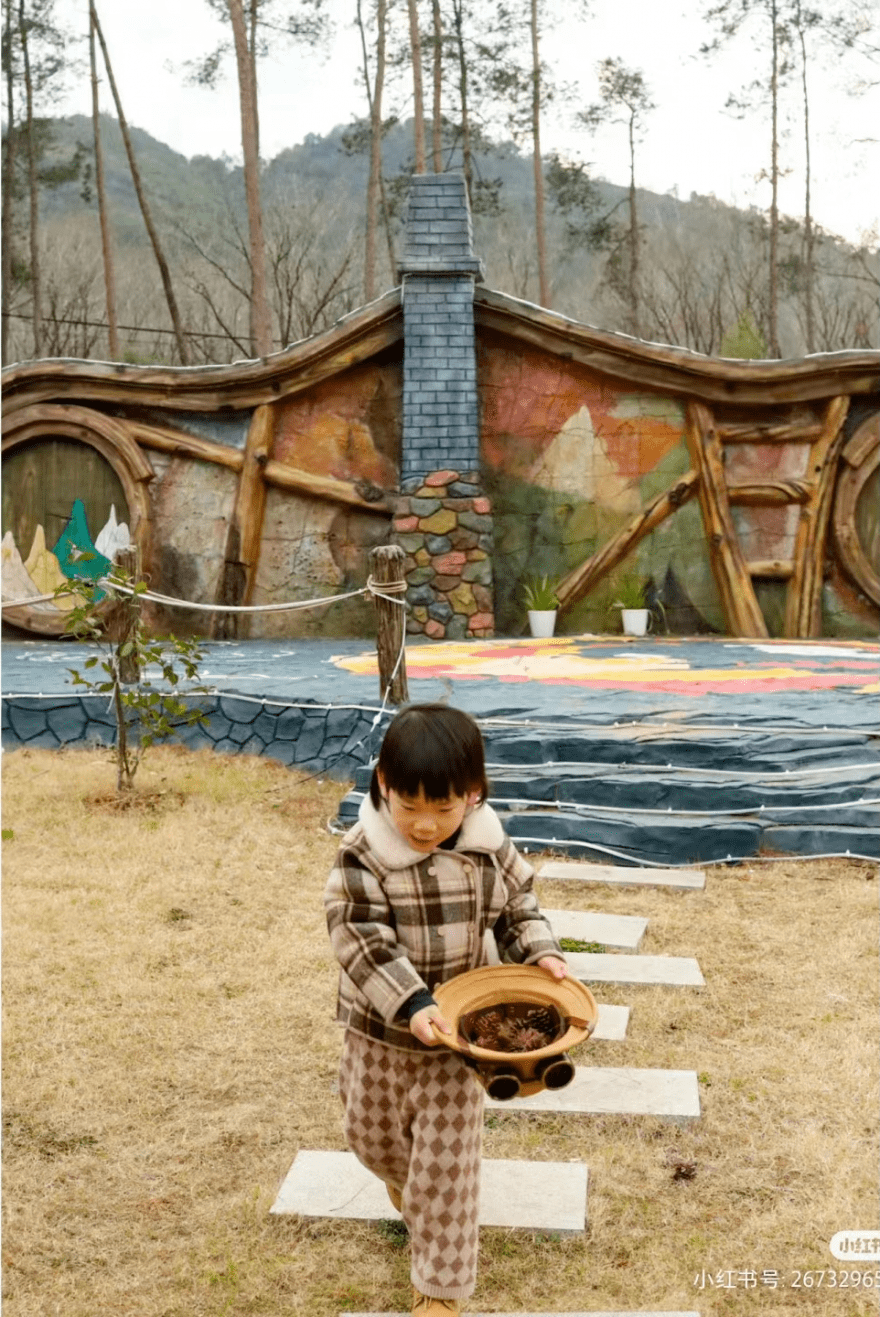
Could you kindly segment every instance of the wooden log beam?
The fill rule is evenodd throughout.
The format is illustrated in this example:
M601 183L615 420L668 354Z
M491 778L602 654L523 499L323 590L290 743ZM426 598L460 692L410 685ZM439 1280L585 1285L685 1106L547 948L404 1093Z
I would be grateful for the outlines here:
M731 515L723 463L722 445L710 410L703 403L689 402L687 410L686 437L693 465L699 476L699 498L709 550L710 564L717 584L728 629L735 636L763 638L768 636L767 626L759 605Z
M376 491L380 496L374 499L364 497L355 484L304 470L269 458L263 468L263 480L270 486L354 507L362 511L387 518L392 513L392 504L383 491ZM132 434L143 446L177 456L186 456L218 464L236 472L242 471L245 459L244 451L168 428L134 422L128 424Z
M787 422L783 423L719 423L717 428L720 437L725 444L812 442L822 433L824 424L820 421L812 423Z
M363 512L388 518L393 510L392 502L384 492L375 488L376 498L368 498L359 492L358 485L310 472L273 460L268 460L264 468L263 474L266 484L282 489L347 505ZM373 494L374 490L365 485L367 493Z
M760 484L754 483L728 486L728 500L731 505L760 506L782 506L807 502L810 496L810 486L808 482L795 479L779 479Z
M350 314L329 329L261 360L194 368L149 367L93 362L33 362L4 370L4 409L9 415L21 405L54 400L100 401L132 406L163 406L179 410L216 412L244 409L290 397L350 368L368 361L403 339L403 323L400 288L393 289L366 307Z
M146 448L163 452L171 456L190 457L220 465L237 472L242 469L244 462L244 451L179 431L135 421L127 421L128 429L137 442Z
M787 361L742 362L705 356L687 349L640 341L625 335L581 325L557 313L527 305L510 296L478 285L474 293L475 327L485 346L486 330L571 361L611 378L710 403L761 406L824 400L839 394L870 394L877 390L880 377L880 355L874 350L835 352Z
M808 469L813 489L809 501L802 506L795 540L794 569L788 591L784 623L784 636L795 638L809 638L821 635L821 599L826 539L839 456L843 445L843 428L849 404L849 397L840 396L831 400L826 408L822 432L811 446Z
M671 487L658 496L599 550L581 565L568 573L558 585L556 590L560 610L568 607L587 595L601 579L616 567L638 544L647 534L695 495L698 481L697 472L689 471Z
M381 697L394 704L408 703L409 698L405 659L405 633L406 607L402 606L405 596L402 587L405 583L404 564L406 555L402 547L397 545L382 545L373 549L370 554L372 579L380 589L383 585L392 588L387 592L394 598L399 598L401 603L373 596L373 601L377 611L377 654Z
M225 558L215 602L226 605L242 605L250 602L260 554L266 493L263 471L270 451L274 432L274 414L271 406L263 405L255 409L248 432L235 502L228 529ZM219 612L213 616L212 634L217 638L241 638L247 636L249 629L249 615Z
M781 580L789 580L793 574L794 564L792 560L753 560L746 563L750 576L754 578Z

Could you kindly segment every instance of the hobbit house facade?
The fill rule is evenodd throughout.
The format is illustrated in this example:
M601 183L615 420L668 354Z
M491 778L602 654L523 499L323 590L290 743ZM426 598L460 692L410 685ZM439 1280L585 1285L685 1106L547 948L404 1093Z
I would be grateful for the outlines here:
M190 610L151 604L150 622L159 630L245 637L368 636L375 633L374 607L362 595L305 611L224 615L204 605L279 603L348 594L367 582L372 548L393 541L405 552L409 633L433 640L520 634L525 618L523 587L529 577L546 574L558 585L560 634L619 630L615 601L626 579L637 577L670 633L762 637L876 636L880 617L880 351L849 351L778 362L733 362L601 331L484 287L461 176L444 174L414 177L398 286L324 332L265 359L226 366L177 369L62 360L36 361L4 371L2 566L4 619L18 634L59 635L65 627L65 600L40 599L90 563L97 573L131 540L153 591L204 607Z

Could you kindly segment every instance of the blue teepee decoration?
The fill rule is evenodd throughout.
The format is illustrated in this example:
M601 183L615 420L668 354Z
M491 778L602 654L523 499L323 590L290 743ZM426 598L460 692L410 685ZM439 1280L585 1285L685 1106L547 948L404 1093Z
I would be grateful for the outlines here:
M62 573L68 578L96 582L106 575L112 565L110 560L96 549L89 532L85 509L82 500L77 498L74 502L69 520L53 549ZM102 598L104 592L99 592L94 598Z

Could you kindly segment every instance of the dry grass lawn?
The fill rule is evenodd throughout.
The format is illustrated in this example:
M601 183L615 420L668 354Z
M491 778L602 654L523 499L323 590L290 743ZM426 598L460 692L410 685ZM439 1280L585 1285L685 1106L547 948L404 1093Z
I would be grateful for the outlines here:
M114 781L105 752L17 752L6 757L3 780L4 1158L4 1313L10 1317L330 1317L346 1311L400 1311L408 1305L406 1244L389 1227L269 1217L269 1208L298 1148L343 1148L335 1076L341 1036L332 1021L335 975L324 930L320 895L337 844L324 827L340 799L340 784L303 780L267 760L153 750L138 778L146 806L120 813L98 799ZM627 1042L588 1044L582 1062L696 1070L700 1077L702 1118L684 1126L658 1119L502 1114L486 1122L485 1155L589 1163L589 1233L573 1240L485 1230L475 1312L697 1309L705 1317L730 1313L855 1317L877 1312L877 1291L841 1285L846 1270L827 1250L834 1231L878 1227L878 886L876 866L856 862L778 863L711 870L704 893L538 884L545 905L648 915L643 951L698 957L706 988L597 988L598 999L633 1006ZM695 1287L698 1276L733 1271L735 1289ZM797 1272L826 1273L821 1288L792 1288ZM735 1275L751 1269L759 1280L751 1289ZM778 1272L778 1289L760 1278Z

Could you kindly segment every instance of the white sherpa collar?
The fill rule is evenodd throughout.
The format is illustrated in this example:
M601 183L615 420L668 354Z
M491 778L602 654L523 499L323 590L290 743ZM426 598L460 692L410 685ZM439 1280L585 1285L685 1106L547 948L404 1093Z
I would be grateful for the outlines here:
M371 850L382 865L390 870L411 867L425 859L425 854L409 847L391 821L387 806L383 803L377 811L367 793L359 809L359 819ZM504 833L500 821L492 808L486 803L472 808L466 813L454 851L498 851L504 840Z

